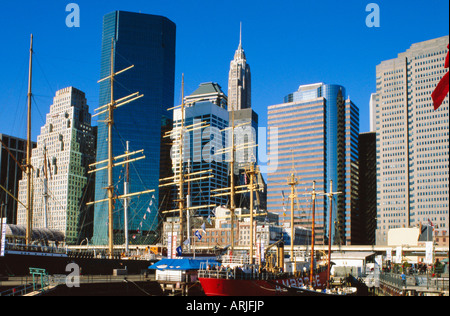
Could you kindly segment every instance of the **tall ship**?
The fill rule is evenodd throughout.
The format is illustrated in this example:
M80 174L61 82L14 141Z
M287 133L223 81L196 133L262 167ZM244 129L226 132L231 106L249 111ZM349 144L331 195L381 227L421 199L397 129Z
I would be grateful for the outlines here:
M115 201L121 199L127 206L128 199L132 197L150 193L155 190L149 190L142 192L130 193L126 181L124 195L118 196L113 192L112 178L109 179L108 192L109 222L109 243L106 251L99 248L86 246L86 251L66 246L67 236L58 230L48 228L47 218L50 217L48 203L50 194L49 185L51 180L48 175L51 168L57 169L48 158L45 143L43 149L43 157L37 157L43 161L43 168L38 170L32 163L31 120L32 84L33 54L33 35L31 35L29 60L27 138L26 161L23 165L15 158L6 145L1 142L4 147L19 166L26 178L26 201L13 196L9 191L2 187L0 188L20 205L25 211L25 226L17 225L8 225L4 219L0 220L2 229L0 233L1 241L0 268L0 276L29 275L29 268L43 268L50 274L65 274L67 265L71 263L76 263L83 274L111 274L116 269L126 269L129 273L138 274L158 260L150 247L138 249L129 249L128 229L125 229L125 244L119 249L114 249L114 232L112 228L112 209ZM131 69L134 65L115 73L113 62L111 58L111 74L99 82L110 80L111 88L111 102L97 110L98 114L106 113L109 118L107 122L110 135L114 124L113 113L115 109L143 97L138 92L115 101L113 89L115 76ZM112 157L111 141L109 141L108 160L90 164L91 174L100 169L107 169L111 176L113 168L120 165L128 167L133 161L144 159L146 156L132 157L144 151L128 152L119 157ZM36 193L36 187L33 182L33 176L40 171L43 184L42 189ZM33 216L44 218L44 228L33 228ZM33 203L33 196L42 206L37 212L37 207ZM113 56L115 46L112 38L111 56ZM100 201L86 203L83 199L84 206L92 205ZM125 207L123 212L127 212L129 207ZM72 127L68 120L67 127ZM125 220L129 216L124 214ZM159 249L155 252L163 252Z
M245 258L235 256L223 257L222 264L213 266L203 266L199 271L199 280L206 295L211 296L349 296L357 295L357 289L353 287L341 286L332 288L331 284L330 271L331 266L330 255L331 244L329 247L327 264L323 266L317 266L315 262L314 241L314 226L313 228L309 269L305 268L297 272L297 262L294 256L294 249L293 242L291 242L291 271L285 273L284 244L283 239L265 248L266 255L274 248L274 255L267 255L265 264L259 263L255 264L253 256L253 243L250 241L250 255ZM291 202L291 222L293 222L293 213L296 181L293 173L289 183L292 187ZM316 193L314 188L312 194L313 202L313 210ZM253 167L249 175L252 180ZM251 226L253 226L253 219L251 218ZM292 231L290 236L294 236L294 232ZM251 186L254 181L250 180Z

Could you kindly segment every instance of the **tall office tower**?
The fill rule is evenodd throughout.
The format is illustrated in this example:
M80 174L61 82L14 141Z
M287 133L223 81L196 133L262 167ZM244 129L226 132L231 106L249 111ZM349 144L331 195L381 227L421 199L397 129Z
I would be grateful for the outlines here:
M237 110L251 108L251 76L250 67L247 63L245 54L244 50L242 46L242 28L241 26L240 39L239 46L235 53L234 59L231 61L230 66L228 88L228 110L232 109Z
M298 91L287 96L282 104L269 106L268 111L269 143L269 155L267 211L279 213L281 222L290 222L290 205L289 196L292 188L288 185L288 179L293 171L300 182L297 188L298 197L294 224L310 228L312 224L312 208L311 197L313 181L316 181L316 192L330 192L330 180L333 180L333 192L343 192L333 199L332 215L329 210L329 200L323 196L317 196L315 207L315 224L318 243L327 241L330 231L333 243L358 244L360 236L358 225L358 156L359 110L349 99L345 100L345 88L340 85L315 84L300 86ZM330 214L333 228L328 227Z
M22 165L26 156L27 141L16 137L9 136L4 134L0 134L0 185L15 197L18 197L19 182L22 178L22 171L19 165L20 163ZM0 218L4 217L7 218L7 223L12 224L16 224L17 220L17 214L18 204L16 200L5 192L4 190L0 189ZM32 147L36 148L36 143L32 142Z
M240 40L239 45L234 57L230 64L228 88L228 109L230 113L230 126L234 115L235 135L238 147L236 151L235 161L236 161L234 173L235 179L237 185L245 185L246 180L245 169L249 167L251 162L258 163L257 149L258 131L258 114L251 109L251 76L250 67L247 63L246 57L242 45L242 25L241 23ZM250 201L249 194L242 194L237 197L237 205L240 207L249 207ZM257 201L260 202L260 196ZM230 112L234 109L234 113Z
M114 111L114 122L112 142L114 156L124 155L127 140L131 152L143 149L146 159L131 163L129 169L130 193L155 189L154 193L132 198L129 204L128 215L128 231L136 236L135 242L150 242L148 232L157 230L158 220L157 214L159 205L164 198L159 191L159 179L167 174L167 170L161 170L161 156L165 155L161 150L170 150L170 146L161 146L161 131L168 129L161 123L170 118L167 109L173 107L174 95L176 25L166 17L145 14L117 11L104 15L103 26L101 64L101 78L109 77L111 66L111 46L114 42L113 61L115 72L120 71L132 65L135 67L115 77L114 92L114 99L117 100L137 91L145 96ZM94 243L103 245L108 243L108 206L106 202L95 204ZM97 153L97 161L103 161L108 157L107 126L104 115L99 117ZM124 222L123 201L116 201L113 218L115 234L114 243L121 245L124 241ZM107 198L107 170L97 172L95 196L97 201ZM123 184L125 167L114 168L113 182L116 186L116 191L120 196L124 190ZM108 104L110 100L110 80L100 83L100 106ZM151 214L146 214L150 206Z
M193 130L188 127L184 134L184 144L183 151L184 173L195 173L203 171L212 170L212 172L203 175L213 175L214 177L197 181L190 182L191 202L192 207L208 205L215 205L219 206L226 205L228 200L226 196L214 197L212 190L224 188L228 186L228 158L223 151L227 145L227 131L225 130L228 126L227 98L217 83L202 83L199 88L190 95L185 98L186 105L185 112L185 126L196 124L196 128L202 122L209 127ZM176 134L173 139L174 145L172 149L172 160L175 177L180 173L180 160L179 139ZM174 130L181 128L181 109L174 110ZM214 207L201 209L196 212L195 216L208 216ZM187 195L189 182L185 184L185 196Z
M377 166L376 161L376 132L369 132L359 134L359 196L360 222L361 228L364 233L361 237L362 238L361 242L365 245L375 245L375 240L377 203L376 170Z
M431 221L436 229L449 230L449 188L449 104L447 96L439 109L435 111L431 97L432 92L447 70L444 66L449 36L439 38L414 44L405 52L399 54L397 58L381 62L376 68L377 101L376 106L377 162L377 244L382 245L387 244L387 232L393 228L412 227Z
M57 91L45 123L37 140L37 147L33 149L31 161L33 168L33 198L32 202L33 228L46 228L56 230L65 234L66 244L75 244L87 237L89 224L86 220L90 215L92 208L86 206L87 202L91 201L93 197L90 193L93 189L94 178L88 174L88 166L95 161L95 137L94 130L91 126L91 117L85 94L73 86ZM19 201L26 201L27 178L25 177L19 182ZM26 208L19 204L17 225L26 226Z

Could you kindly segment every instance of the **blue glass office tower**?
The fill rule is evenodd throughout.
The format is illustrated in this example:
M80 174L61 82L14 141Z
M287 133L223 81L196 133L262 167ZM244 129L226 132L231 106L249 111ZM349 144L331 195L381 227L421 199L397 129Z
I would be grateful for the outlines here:
M130 142L130 151L144 149L145 159L130 164L130 193L153 189L157 190L153 194L142 195L131 200L129 212L129 230L136 240L147 236L149 231L154 231L158 225L157 215L160 198L158 188L160 176L166 172L161 169L161 150L169 146L161 146L161 130L167 127L162 125L172 121L167 109L173 107L174 95L176 28L175 24L165 17L145 14L117 11L104 15L102 41L101 70L100 78L104 78L110 75L111 51L112 39L114 39L114 68L116 73L134 64L132 69L116 76L114 87L114 99L118 100L137 91L145 96L114 111L113 145L113 156L123 155L126 149L126 141ZM102 245L108 242L108 210L107 203L100 203L95 205L93 243ZM107 160L107 126L104 122L105 115L99 116L98 125L97 161ZM115 244L123 243L124 218L123 213L123 201L117 200L115 204L114 217ZM97 172L95 195L97 201L107 198L107 170ZM114 183L117 195L123 194L123 183L126 169L122 166L114 168ZM110 102L110 82L107 80L100 83L99 107Z
M296 224L309 228L312 223L311 198L310 194L312 189L312 182L316 181L316 192L330 192L330 180L333 180L333 192L339 191L343 193L333 200L333 208L330 215L328 198L318 196L316 202L316 234L319 243L327 240L330 232L332 241L337 244L351 244L358 243L359 234L358 227L358 156L359 110L346 96L346 90L342 85L315 84L300 86L299 90L285 97L283 104L270 106L268 113L268 125L270 129L278 128L278 134L269 133L268 212L280 212L280 221L290 222L289 198L290 188L287 184L288 176L294 171L300 183L296 190L299 195ZM331 214L332 228L328 223Z

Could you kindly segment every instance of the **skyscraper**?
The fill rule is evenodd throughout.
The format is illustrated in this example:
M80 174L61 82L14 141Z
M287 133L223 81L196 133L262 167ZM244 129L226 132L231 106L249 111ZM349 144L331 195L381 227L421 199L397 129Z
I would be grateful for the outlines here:
M235 177L235 183L238 185L246 185L246 180L245 169L250 166L250 163L258 163L258 151L256 146L258 141L258 115L251 107L251 76L250 67L247 62L245 53L242 44L242 23L241 25L239 46L230 65L228 88L228 109L230 112L230 125L234 119L236 144L235 167L234 173ZM249 207L250 201L249 194L241 194L236 197L237 203L240 207ZM262 200L258 197L258 201Z
M197 128L201 122L209 127L194 130L188 128L184 136L183 160L185 173L196 173L204 171L212 170L212 172L204 175L213 175L214 177L192 182L190 183L191 199L191 206L195 207L207 205L215 205L219 206L226 205L227 201L227 196L214 197L213 190L220 189L228 186L228 160L223 150L227 145L227 135L225 130L228 126L227 98L220 86L216 83L209 82L200 84L199 88L190 95L185 98L186 105L185 112L185 127L196 124ZM176 177L179 173L180 168L179 151L179 140L175 135L172 160ZM181 109L174 110L174 129L181 128ZM198 210L196 216L208 216L213 207ZM188 183L185 186L185 196L187 192Z
M290 190L287 179L293 171L299 179L297 214L296 224L310 228L312 224L311 194L313 181L316 181L316 192L330 192L330 179L333 183L333 192L339 191L343 193L334 198L332 215L329 211L329 200L321 195L317 197L315 208L316 212L316 231L318 242L326 240L329 232L334 243L354 244L359 242L357 189L358 159L359 109L346 96L345 87L319 83L299 87L298 91L287 96L283 104L268 106L269 145L268 195L267 199L268 211L279 213L281 222L290 222L289 198ZM328 227L328 218L331 214L333 227Z
M377 156L377 244L383 245L387 243L388 229L418 226L422 223L433 222L434 228L449 231L449 187L449 105L447 96L440 108L435 111L431 97L433 90L447 70L444 66L449 36L439 38L414 44L405 52L400 53L397 58L381 62L376 68L376 83L377 89L375 101Z
M235 53L234 58L231 62L230 66L228 88L228 110L232 109L237 110L251 108L251 77L250 66L247 64L246 57L244 50L242 46L242 26L241 24L240 40L238 48Z
M87 237L91 209L85 205L94 197L90 194L93 188L93 177L87 174L89 164L95 162L95 136L85 94L73 87L68 87L57 92L46 118L46 123L41 129L41 133L38 137L37 146L32 152L33 180L33 228L46 228L64 232L66 243L75 244ZM19 182L19 201L26 201L27 178L25 177ZM26 227L26 208L19 204L17 224Z
M120 71L134 64L133 69L118 75L115 79L114 90L114 99L116 100L138 91L144 97L114 111L113 156L123 155L126 149L125 144L129 141L131 151L143 149L146 159L134 162L130 166L130 193L154 189L156 193L131 199L129 211L129 231L135 232L137 236L156 229L158 206L164 197L159 194L159 178L168 173L159 167L165 165L160 160L162 149L170 150L170 146L161 146L161 131L167 129L166 124L170 118L167 109L173 107L174 94L176 25L166 17L145 14L117 11L104 15L103 26L101 64L101 79L110 75L111 55L111 46L114 42L114 58L113 62L115 71ZM94 244L106 244L108 240L108 210L107 203L97 203L95 209ZM107 160L107 126L104 115L99 117L97 152L97 161ZM96 200L106 199L107 172L103 170L96 173ZM114 218L114 230L124 232L124 223L122 201L117 201L115 205ZM100 83L100 106L110 103L110 82L107 80ZM123 193L124 168L115 168L113 176L118 194ZM122 243L121 234L116 233L116 243ZM150 206L151 214L146 214Z

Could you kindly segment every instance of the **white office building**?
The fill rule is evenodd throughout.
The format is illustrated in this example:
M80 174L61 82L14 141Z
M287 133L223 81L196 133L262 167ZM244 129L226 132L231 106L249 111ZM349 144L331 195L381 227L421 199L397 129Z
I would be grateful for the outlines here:
M88 166L95 161L95 146L96 142L86 98L84 93L72 87L69 87L56 92L53 103L50 107L50 112L46 117L46 121L37 140L37 146L32 152L33 180L32 187L32 200L33 228L46 228L56 230L65 234L66 243L71 244L79 242L86 237L86 230L92 222L86 203L92 198L94 176L87 175ZM25 175L19 184L19 201L26 201L27 178ZM19 204L17 224L26 226L26 208Z
M376 94L372 99L375 103L377 155L377 223L376 242L380 245L387 244L388 229L415 227L423 223L433 223L435 229L448 231L449 225L449 103L447 96L439 109L435 111L431 95L439 81L448 70L444 66L449 40L448 35L436 39L414 44L405 52L399 54L397 58L381 62L376 68Z

